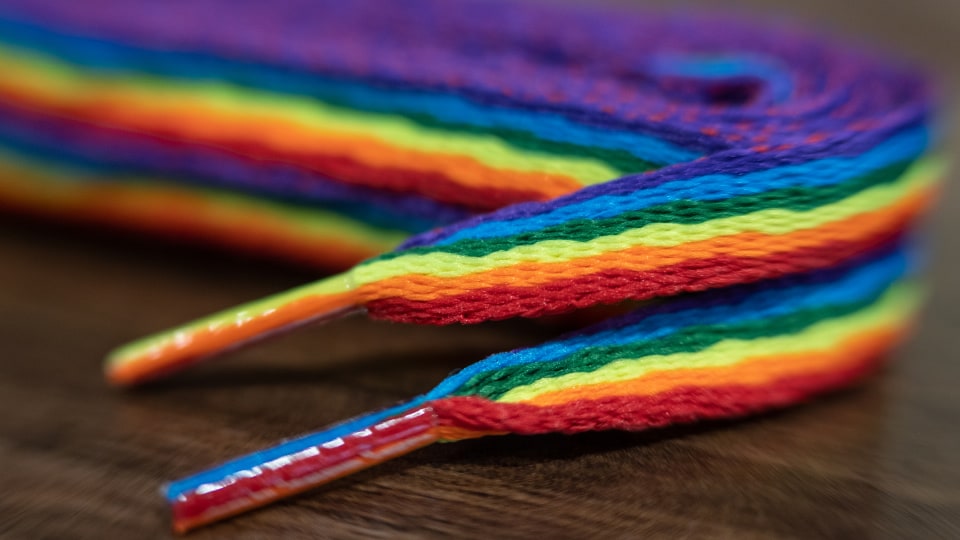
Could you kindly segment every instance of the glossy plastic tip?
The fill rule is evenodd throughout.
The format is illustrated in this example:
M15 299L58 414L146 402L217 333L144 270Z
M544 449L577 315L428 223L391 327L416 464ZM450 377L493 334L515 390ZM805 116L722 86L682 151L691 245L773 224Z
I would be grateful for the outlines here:
M105 375L110 383L120 386L131 386L166 376L203 360L276 334L291 330L305 324L335 319L359 310L349 273L331 277L321 281L221 312L205 318L137 341L118 348L107 357Z
M276 447L233 460L215 468L172 483L167 488L166 497L172 506L174 531L181 533L259 507L280 499L329 482L433 443L442 438L437 416L429 403L412 403L364 416L284 443Z

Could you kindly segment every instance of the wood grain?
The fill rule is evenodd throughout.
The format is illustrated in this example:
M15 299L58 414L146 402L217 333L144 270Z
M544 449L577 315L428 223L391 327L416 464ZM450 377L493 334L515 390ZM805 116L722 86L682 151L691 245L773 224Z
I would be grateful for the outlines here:
M106 387L100 377L100 359L113 345L211 311L311 280L310 272L190 247L8 216L0 219L0 461L0 538L149 538L169 536L168 516L158 490L161 483L224 459L426 391L450 371L499 350L543 341L556 331L530 323L510 323L464 328L415 328L353 319L296 333L143 390L123 392ZM960 328L960 255L954 234L960 227L960 195L950 186L933 223L937 259L929 272L936 288L918 336L897 354L891 367L859 387L806 406L753 419L638 434L602 433L577 436L500 437L432 447L295 499L191 534L188 538L490 538L631 538L635 537L752 538L960 538L960 409L958 339ZM799 16L885 42L933 65L950 84L960 79L959 4L953 2L821 1L793 6ZM741 7L770 3L741 1Z

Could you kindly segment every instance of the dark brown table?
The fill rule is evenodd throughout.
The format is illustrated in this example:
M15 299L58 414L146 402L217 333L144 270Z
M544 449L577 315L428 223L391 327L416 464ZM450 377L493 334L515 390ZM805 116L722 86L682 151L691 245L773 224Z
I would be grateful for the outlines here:
M354 319L303 330L143 390L124 392L108 388L100 378L101 355L118 343L218 309L312 280L310 272L188 246L159 244L138 237L9 217L0 218L0 538L145 538L169 536L168 515L158 490L162 482L228 458L425 391L450 371L498 350L545 340L555 331L528 322L462 328L418 328ZM896 355L890 368L856 388L805 406L752 419L637 434L604 433L576 436L500 437L432 447L272 507L193 533L189 538L404 537L531 537L554 538L705 537L960 538L960 357L960 281L956 234L960 225L960 191L950 185L932 225L936 258L930 272L935 288L918 335ZM822 0L792 3L790 13L888 44L934 66L949 84L960 80L960 4L951 0ZM767 6L760 0L736 4Z

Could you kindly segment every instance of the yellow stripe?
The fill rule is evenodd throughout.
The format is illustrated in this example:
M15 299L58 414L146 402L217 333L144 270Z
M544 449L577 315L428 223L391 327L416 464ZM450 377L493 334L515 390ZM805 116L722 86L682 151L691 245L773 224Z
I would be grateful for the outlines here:
M581 386L613 383L635 379L652 372L683 368L687 369L730 366L752 357L829 350L846 337L863 330L891 324L905 319L918 308L921 296L919 287L912 282L893 286L872 306L848 316L819 322L796 334L757 339L726 339L702 351L617 360L591 372L570 373L557 377L544 378L527 385L515 387L499 398L498 402L520 402L529 401L543 394Z
M104 196L108 194L121 200L130 214L136 213L137 206L155 209L157 201L184 196L193 201L202 202L206 218L228 225L235 222L239 216L248 216L250 220L267 219L290 231L290 238L326 238L334 236L346 243L355 243L379 252L388 251L410 235L402 231L380 228L328 210L288 204L231 192L184 186L172 181L143 177L108 177L52 168L46 165L39 167L8 152L0 151L0 192L6 199L42 210L72 213L76 210L81 210L91 196ZM325 249L321 244L316 249Z
M556 263L594 256L635 246L668 247L747 232L781 235L804 229L813 229L822 225L890 205L910 193L935 184L944 169L944 164L932 158L928 158L916 164L896 182L871 187L842 200L806 211L797 211L774 208L737 216L716 219L696 224L656 223L615 235L599 237L586 242L570 240L547 240L494 253L481 257L474 257L442 252L409 255L362 265L353 270L357 284L361 285L408 274L421 274L444 278L457 277L522 263Z
M314 99L279 95L216 82L184 82L140 76L123 76L91 75L37 54L0 45L0 69L5 73L0 79L0 87L37 96L61 104L79 104L86 100L110 98L155 110L169 108L202 107L240 118L285 118L329 136L376 138L393 146L426 152L469 156L492 167L528 172L543 172L571 177L586 185L604 182L622 176L622 172L596 159L566 156L517 149L495 136L424 127L402 117L335 107ZM302 145L310 141L290 141Z

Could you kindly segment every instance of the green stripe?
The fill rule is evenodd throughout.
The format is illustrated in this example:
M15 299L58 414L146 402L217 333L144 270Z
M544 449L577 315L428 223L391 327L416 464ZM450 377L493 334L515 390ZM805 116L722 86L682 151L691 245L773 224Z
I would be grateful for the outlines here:
M577 372L591 372L619 359L694 352L728 339L748 340L777 335L796 333L822 320L838 318L857 312L874 303L877 298L868 298L858 302L834 305L803 310L781 316L729 325L705 325L688 327L664 337L621 345L590 347L577 351L561 359L507 367L478 374L453 393L453 395L476 395L495 400L514 388L530 384L542 378L555 377Z
M519 151L550 156L554 159L582 158L604 165L614 173L609 179L613 179L626 174L643 172L657 169L661 164L649 161L624 150L581 145L540 139L532 133L516 129L475 126L447 121L422 113L357 108L351 101L324 96L315 100L303 98L353 112L361 112L387 118L401 119L420 126L426 131L442 132L485 137L493 136ZM50 59L47 55L33 51L25 51L11 44L0 44L0 55L19 61L32 62L39 65L34 58ZM279 99L291 99L284 95L242 86L251 98L275 96ZM57 59L61 64L76 72L97 73ZM122 77L150 77L133 70L127 70ZM157 76L152 80L163 80ZM237 84L230 87L242 87ZM172 81L178 79L166 78Z
M33 88L43 88L44 93L54 93L58 100L115 90L131 93L139 99L148 98L163 106L177 105L180 101L199 102L220 112L231 115L262 114L267 117L293 120L302 125L334 136L376 139L396 148L455 156L467 156L488 167L530 173L545 173L563 175L585 185L607 182L621 176L621 172L583 152L565 153L541 153L513 147L486 130L468 131L446 131L428 128L397 115L341 108L331 103L310 98L280 95L213 81L185 81L134 74L126 76L108 76L80 70L76 67L37 53L0 45L0 67L11 72L10 76L22 78Z
M494 252L508 250L519 245L530 245L545 240L566 240L584 242L603 236L610 236L655 223L697 224L715 219L746 214L770 208L779 208L797 211L804 211L837 201L875 185L892 182L904 174L913 162L903 161L877 169L865 175L837 184L820 187L793 187L774 190L752 195L735 197L716 201L701 201L681 200L624 213L612 218L599 220L585 219L571 220L548 228L500 238L466 239L446 245L417 247L402 251L386 253L365 263L388 260L407 255L443 252L470 257L482 257Z
M656 372L667 372L677 369L698 369L734 366L743 362L761 358L769 362L789 362L781 356L817 352L826 352L836 348L849 338L868 331L902 326L915 312L922 297L922 290L916 283L907 281L893 286L873 305L844 317L819 321L809 327L798 332L749 340L727 339L700 351L670 355L653 355L641 358L617 360L589 373L575 373L540 379L531 384L514 388L500 398L498 402L524 402L546 393L562 392L573 388L601 384L614 384L635 379Z
M527 150L542 154L550 154L560 157L574 156L588 158L605 164L612 169L618 171L620 176L651 171L663 165L634 155L624 150L612 149L539 139L533 133L512 129L474 126L446 121L422 114L396 112L391 114L400 116L425 127L480 135L483 134L496 136L508 144L520 150ZM351 104L325 98L324 101L348 108Z
M422 254L403 252L404 256L389 260L373 259L354 268L353 272L358 286L406 274L428 275L440 278L454 278L523 263L557 264L637 247L672 248L687 244L748 233L776 236L785 235L800 231L812 231L820 227L866 213L884 209L906 198L924 193L942 177L945 164L940 160L929 158L916 162L905 175L893 182L870 187L841 200L802 212L779 207L692 224L665 223L659 222L627 230L619 234L600 237L584 242L550 238L532 245L520 245L482 257L474 257L442 252ZM512 279L515 284L524 280L520 276Z
M233 215L244 213L253 217L264 216L281 222L291 229L297 229L303 236L314 235L319 240L334 236L347 242L361 242L371 248L382 250L390 250L409 236L408 232L373 225L328 207L231 190L226 188L213 188L185 183L151 175L92 173L82 168L64 164L54 164L23 156L4 148L0 148L0 161L38 177L44 185L35 187L34 191L45 195L48 200L66 194L72 195L97 189L101 186L117 186L129 192L139 192L140 197L145 198L156 192L171 194L183 193L211 203L207 211L210 215L220 214Z

